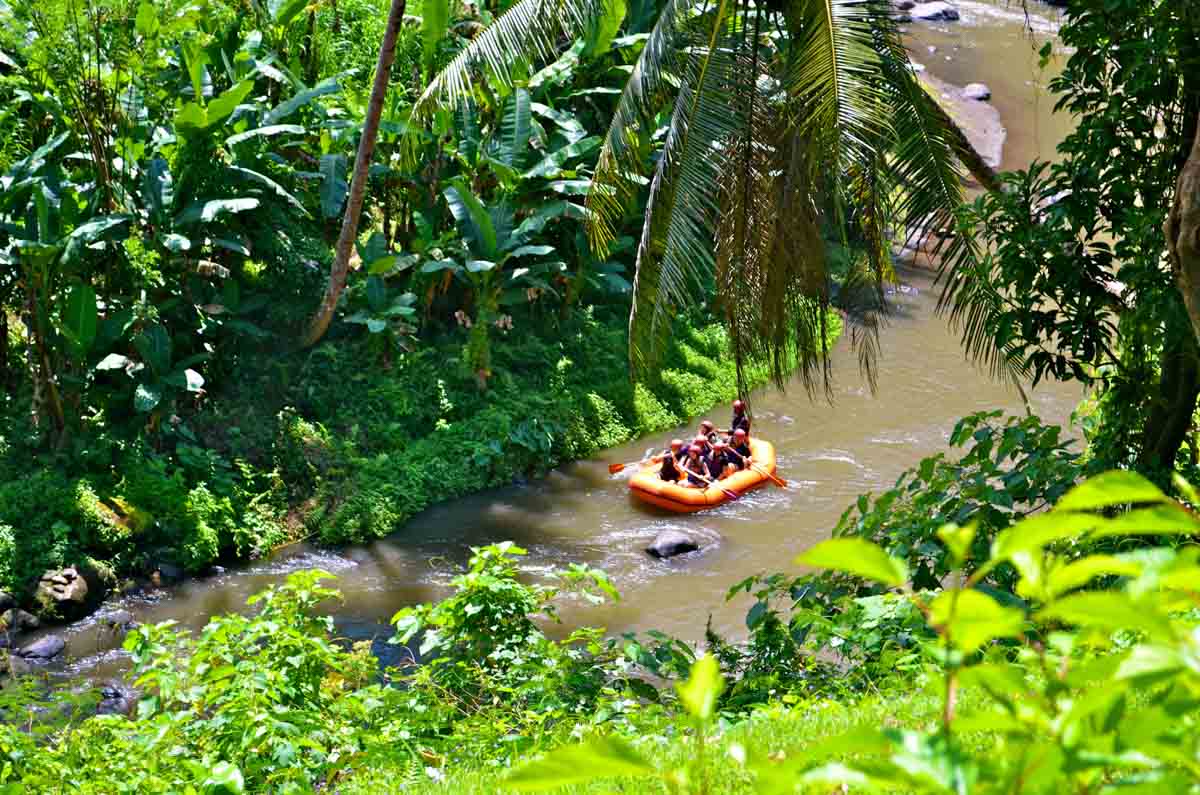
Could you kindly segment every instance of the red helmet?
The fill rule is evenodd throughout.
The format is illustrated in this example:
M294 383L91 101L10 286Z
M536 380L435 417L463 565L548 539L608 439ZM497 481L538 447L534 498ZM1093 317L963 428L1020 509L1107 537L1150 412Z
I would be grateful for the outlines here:
M745 409L745 405L743 401L738 399L733 402L733 410L738 413L742 413Z
M745 429L741 428L737 428L734 432L734 437L739 439L744 438L747 436Z
M683 445L682 440L678 439L673 439L670 443L670 448L674 450L680 449Z
M721 450L727 447L726 443L722 441L718 441L713 444L713 448L717 450Z
M705 430L712 431L715 427L713 423L709 420L705 420L700 423L700 429Z
M701 435L697 435L693 441L694 444L702 445L708 444L709 440L705 436Z
M702 449L699 445L693 444L688 448L688 453L692 455L699 455L702 453Z

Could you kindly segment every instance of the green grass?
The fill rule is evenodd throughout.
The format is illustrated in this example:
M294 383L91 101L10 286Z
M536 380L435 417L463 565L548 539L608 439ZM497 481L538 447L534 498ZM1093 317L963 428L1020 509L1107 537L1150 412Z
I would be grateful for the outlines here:
M853 756L858 745L852 737L857 730L886 729L934 730L941 719L942 701L937 689L910 679L870 696L844 700L822 699L788 706L776 703L735 723L718 728L706 750L706 772L713 795L749 795L754 792L751 776L731 752L738 748L751 757L768 757L772 764L798 766L800 770ZM452 759L434 775L411 765L354 771L338 789L344 795L365 795L386 792L438 795L491 795L502 790L507 770L487 761ZM690 729L680 730L680 724L675 723L632 739L637 749L666 773L686 766L696 755L696 743ZM604 793L664 793L669 791L656 779L615 778L554 791L563 795L600 795ZM986 701L981 692L965 689L959 694L958 709L966 712L981 707ZM976 732L959 738L971 749L984 749L996 740L994 735ZM828 794L828 785L810 790ZM532 753L520 762L536 758Z

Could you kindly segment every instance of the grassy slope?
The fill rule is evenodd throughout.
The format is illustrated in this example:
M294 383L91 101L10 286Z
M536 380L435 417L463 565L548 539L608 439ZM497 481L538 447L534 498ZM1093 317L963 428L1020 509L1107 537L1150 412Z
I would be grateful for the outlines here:
M941 717L940 695L909 682L859 700L819 700L790 707L775 704L720 732L706 753L710 792L726 795L753 794L750 774L730 755L730 749L738 745L751 757L769 756L775 764L799 764L802 770L817 764L845 758L858 744L837 742L840 738L857 729L897 728L927 730L934 728ZM445 772L445 782L434 782L426 772L413 767L356 770L339 790L344 795L365 795L383 792L428 793L442 795L491 795L501 790L505 771L478 762L452 760ZM695 757L696 745L691 738L655 735L638 738L635 742L642 754L668 772L685 766ZM620 778L553 791L562 795L600 795L604 793L665 793L662 783L651 779ZM958 704L960 712L969 711L984 703L978 691L962 690ZM974 734L963 739L971 746L982 747L993 740L988 735ZM825 793L831 791L827 784L811 791Z

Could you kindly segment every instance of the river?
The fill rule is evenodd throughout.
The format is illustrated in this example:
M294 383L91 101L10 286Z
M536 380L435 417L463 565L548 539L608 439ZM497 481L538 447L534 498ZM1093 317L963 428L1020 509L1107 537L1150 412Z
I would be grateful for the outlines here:
M753 396L754 430L777 445L779 472L791 484L787 489L768 487L711 512L679 517L652 513L630 501L624 477L608 475L607 462L634 460L687 429L641 440L604 453L603 459L572 463L533 483L486 492L427 510L389 537L368 545L333 552L299 544L281 551L271 559L179 585L150 597L129 598L63 633L69 645L65 674L98 677L112 675L127 665L116 638L101 626L105 611L127 609L138 622L173 621L197 629L213 614L245 609L245 598L298 569L316 567L335 573L345 600L334 611L340 633L351 639L378 638L376 649L388 660L389 617L402 606L441 597L468 557L470 546L511 539L530 551L524 566L534 578L549 567L582 561L606 570L624 598L604 607L569 601L560 613L567 624L605 625L611 633L656 629L698 641L710 613L715 629L735 639L742 635L746 602L725 603L728 587L755 572L795 570L790 561L804 549L827 536L843 510L862 492L888 488L903 470L946 448L948 434L960 416L983 410L1024 411L1017 391L994 382L964 359L956 336L934 312L936 289L925 270L900 270L906 289L894 296L874 395L858 372L856 356L844 339L833 352L833 400L811 399L798 384L783 393L767 388ZM1036 50L1055 32L1054 11L1038 4L1028 26L1022 8L1001 2L960 2L961 21L907 26L912 55L933 75L949 83L985 82L1008 130L1002 166L1021 167L1035 157L1049 158L1071 122L1054 115ZM1033 410L1046 420L1064 425L1083 394L1077 385L1044 384L1029 394ZM702 552L668 561L653 560L643 550L658 532L668 528L683 528L703 541ZM713 411L719 426L727 421L727 406Z

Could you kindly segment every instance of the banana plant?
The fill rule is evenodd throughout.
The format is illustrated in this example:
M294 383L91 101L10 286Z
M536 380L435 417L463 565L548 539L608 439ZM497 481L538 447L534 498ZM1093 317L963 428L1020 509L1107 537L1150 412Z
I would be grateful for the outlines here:
M0 180L0 265L14 270L17 281L25 287L25 308L30 340L29 360L34 391L34 418L48 420L56 443L64 441L68 421L60 388L66 368L83 369L97 339L98 311L96 292L83 278L79 264L88 248L103 248L105 235L132 220L128 214L98 212L90 194L94 187L75 185L61 167L62 158L57 154L70 137L64 132L14 164Z
M444 190L443 194L465 246L466 260L460 263L450 258L426 262L420 270L425 274L448 269L469 284L474 300L474 316L471 321L466 361L483 388L490 376L490 354L489 327L499 319L499 310L506 291L519 293L522 287L554 291L552 283L543 277L548 273L566 271L565 263L548 262L544 258L556 252L556 246L531 242L555 216L582 215L582 208L567 202L556 202L540 208L534 213L518 223L512 203L503 197L489 208L460 178ZM509 265L519 260L532 261L527 266L509 269Z

